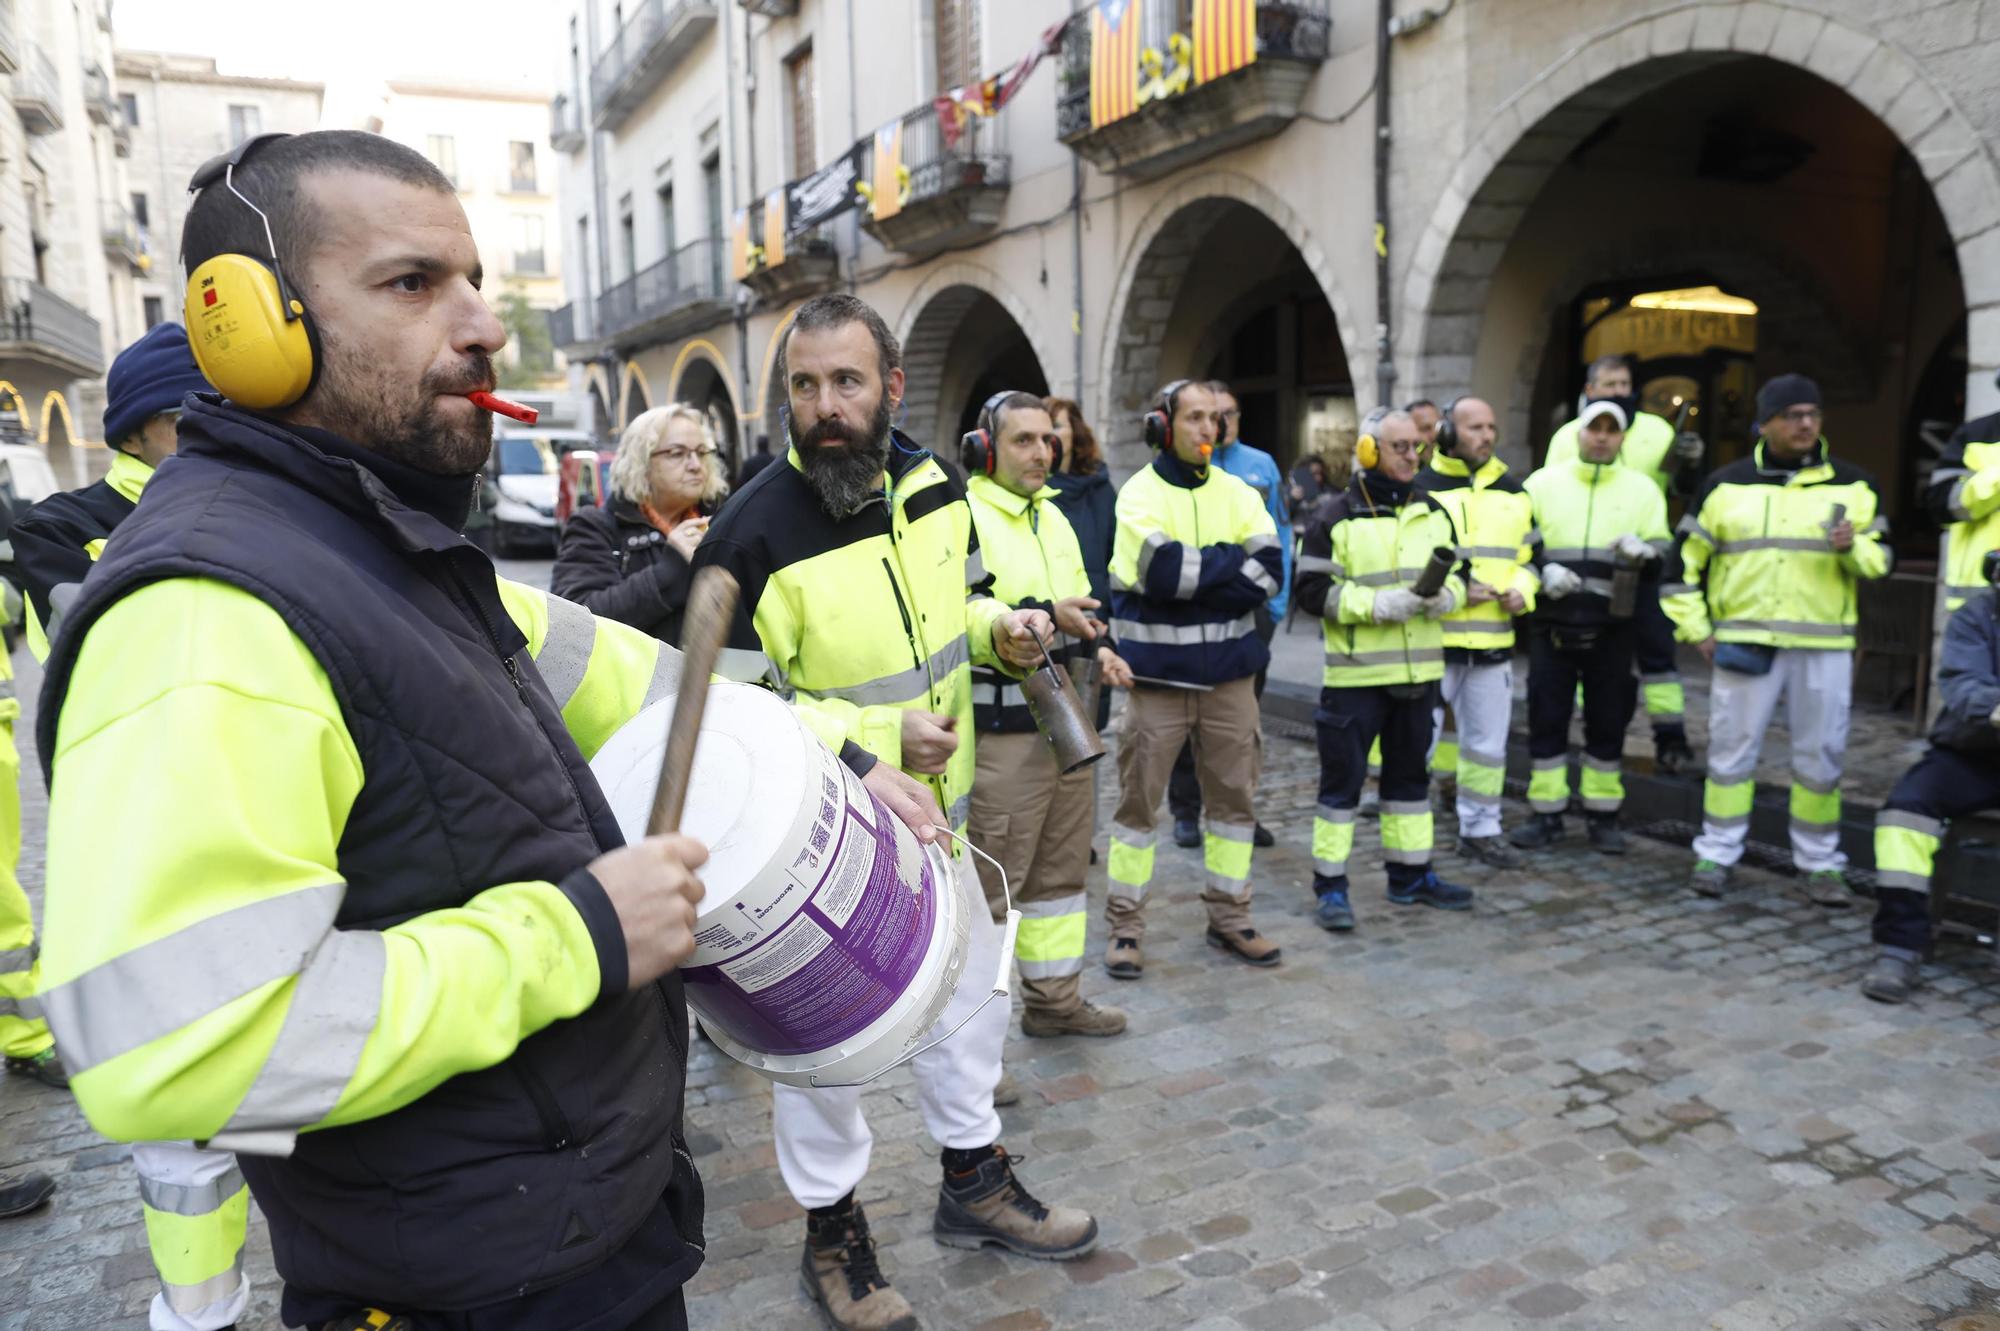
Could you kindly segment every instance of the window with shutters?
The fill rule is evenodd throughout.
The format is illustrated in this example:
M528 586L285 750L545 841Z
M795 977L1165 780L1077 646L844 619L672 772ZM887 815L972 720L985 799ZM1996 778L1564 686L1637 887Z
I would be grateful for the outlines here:
M790 134L790 175L797 176L809 175L817 166L815 107L815 88L811 46L809 42L785 60L785 68Z
M979 0L932 0L935 69L938 91L944 91L971 83L980 77L978 30Z

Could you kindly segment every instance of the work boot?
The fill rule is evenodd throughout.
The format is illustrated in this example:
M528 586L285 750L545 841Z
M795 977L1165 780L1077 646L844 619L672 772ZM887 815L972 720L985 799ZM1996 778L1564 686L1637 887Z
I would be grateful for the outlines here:
M23 1057L7 1057L5 1065L7 1073L26 1076L52 1089L65 1090L69 1089L69 1077L53 1046L37 1054Z
M1845 909L1853 905L1853 894L1840 869L1824 869L1807 874L1805 886L1806 894L1812 902L1828 909Z
M1094 1249L1099 1229L1094 1217L1074 1208L1045 1206L1026 1191L1015 1176L1009 1154L996 1142L985 1157L959 1170L946 1165L933 1227L934 1236L941 1245L972 1249L995 1245L1025 1256L1055 1260L1078 1258Z
M1866 997L1882 1003L1897 1004L1905 1002L1920 983L1920 963L1916 955L1899 948L1884 947L1871 969L1861 983L1861 990Z
M1686 768L1692 768L1695 763L1695 756L1687 740L1684 726L1671 725L1655 728L1655 768L1661 775L1676 775Z
M1137 939L1114 937L1110 942L1105 953L1104 964L1106 971L1114 978L1124 980L1135 980L1142 977L1144 964L1143 948Z
M1003 1070L1001 1076L994 1089L992 1103L996 1108L1016 1105L1021 1099L1022 1093L1019 1085L1011 1073Z
M1604 854L1619 855L1626 853L1627 847L1626 840L1619 826L1615 815L1590 815L1587 825L1588 842L1592 849Z
M801 1263L801 1282L806 1294L817 1306L823 1321L837 1331L919 1331L920 1324L912 1308L882 1273L864 1212L850 1195L825 1213L808 1212L806 1240Z
M48 1202L56 1190L55 1182L49 1175L37 1174L0 1176L0 1218L18 1217L37 1210Z
M1528 822L1517 827L1508 837L1512 845L1524 849L1544 849L1561 840L1564 834L1563 817L1558 813L1534 813Z
M1462 856L1502 870L1517 869L1525 866L1526 858L1497 834L1480 837L1459 837L1458 850Z
M1337 888L1318 893L1318 904L1315 911L1315 920L1322 928L1336 932L1352 931L1356 926L1356 918L1351 907L1347 888Z
M1466 911L1472 908L1475 894L1469 889L1449 883L1439 877L1435 870L1426 867L1420 875L1400 883L1392 880L1388 890L1388 900L1399 905L1419 904L1450 911Z
M1127 1015L1123 1010L1108 1006L1101 1007L1080 999L1070 1006L1061 1008L1024 1007L1021 1026L1023 1034L1030 1037L1047 1038L1074 1035L1093 1037L1110 1037L1124 1032L1127 1026Z
M1281 959L1281 949L1257 932L1252 925L1247 902L1239 902L1226 898L1203 895L1209 918L1206 940L1212 946L1235 955L1248 964L1260 967L1277 966Z
M1202 847L1203 839L1198 820L1176 818L1174 822L1174 841L1177 846L1190 849Z
M1698 859L1690 875L1689 886L1699 895L1711 898L1720 898L1724 893L1730 880L1730 868L1708 859Z
M1273 848L1276 844L1275 835L1260 822L1255 824L1253 836L1253 845L1257 848Z

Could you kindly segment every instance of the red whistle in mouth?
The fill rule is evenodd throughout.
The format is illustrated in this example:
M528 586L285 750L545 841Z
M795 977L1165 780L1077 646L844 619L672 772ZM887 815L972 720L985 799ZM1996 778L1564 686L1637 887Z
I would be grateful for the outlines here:
M538 410L511 402L485 391L475 391L465 395L477 406L494 413L508 417L529 425L535 424L538 419Z

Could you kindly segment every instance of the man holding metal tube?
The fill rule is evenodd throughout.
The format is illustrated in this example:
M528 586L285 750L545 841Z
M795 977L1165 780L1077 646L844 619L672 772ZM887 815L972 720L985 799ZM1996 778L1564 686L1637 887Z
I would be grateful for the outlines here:
M1022 916L1015 947L1024 1001L1021 1030L1030 1037L1117 1035L1127 1027L1125 1012L1085 1001L1080 991L1088 918L1085 882L1089 867L1094 785L1087 760L1065 771L1063 759L1042 734L1022 681L984 664L972 668L973 727L978 731L968 830L972 840L999 863L976 862L987 899L999 909L1003 868ZM1130 686L1131 671L1108 644L1075 534L1047 482L1058 449L1053 423L1039 396L1004 391L990 398L959 448L971 509L995 597L1008 606L1049 611L1062 637L1047 646L1054 669L1095 664L1112 686Z
M1569 726L1579 685L1583 695L1585 746L1580 785L1591 847L1605 854L1622 854L1626 846L1617 821L1624 794L1621 772L1625 731L1637 704L1637 686L1632 670L1638 610L1644 598L1656 597L1661 560L1670 543L1664 498L1641 472L1617 464L1629 421L1622 404L1606 399L1585 404L1576 460L1547 466L1526 478L1539 540L1534 557L1543 591L1530 639L1529 703L1532 818L1509 837L1521 849L1543 849L1560 840L1572 793L1568 768Z

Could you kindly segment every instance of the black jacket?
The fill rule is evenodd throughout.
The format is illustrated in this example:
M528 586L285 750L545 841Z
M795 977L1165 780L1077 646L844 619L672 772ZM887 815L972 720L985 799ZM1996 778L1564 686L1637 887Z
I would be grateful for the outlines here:
M1111 598L1109 566L1116 534L1116 493L1107 468L1101 465L1096 471L1086 474L1051 472L1047 482L1059 491L1053 501L1069 521L1077 537L1090 586L1090 595L1108 609Z
M45 630L52 632L58 611L57 602L67 603L94 565L88 545L108 538L137 507L103 479L81 489L53 494L32 507L15 521L9 533L17 579Z
M87 580L48 661L36 736L46 775L74 662L96 618L126 594L153 580L187 576L222 579L278 611L328 676L366 775L338 843L341 929L383 930L422 913L458 907L497 883L559 882L597 938L605 992L590 1010L531 1035L501 1064L453 1077L410 1105L368 1121L300 1134L289 1158L242 1156L239 1165L269 1223L289 1324L322 1321L364 1305L434 1311L500 1307L608 1269L637 1234L661 1235L647 1281L684 1282L700 1263L702 1192L681 1135L688 1021L679 975L629 991L611 903L584 866L623 837L505 605L490 562L458 534L471 484L424 476L331 436L295 432L199 393L180 422L180 448Z
M1939 660L1939 689L1943 703L1930 735L1933 743L1970 753L1989 755L2000 753L2000 729L1993 724L1995 709L2000 707L2000 593L1989 589L1970 598L1948 621Z
M691 578L691 566L646 519L637 506L621 496L608 507L577 508L563 532L551 577L551 591L603 616L629 625L677 646Z

